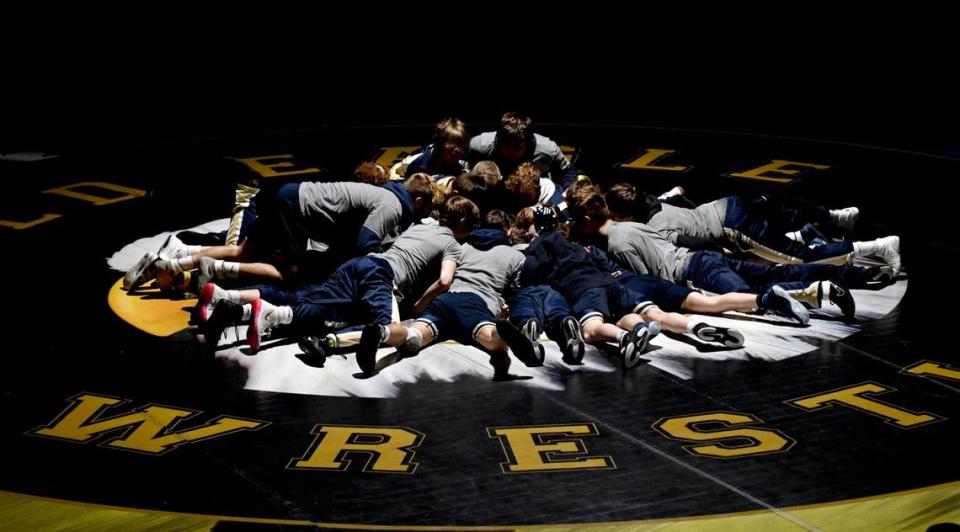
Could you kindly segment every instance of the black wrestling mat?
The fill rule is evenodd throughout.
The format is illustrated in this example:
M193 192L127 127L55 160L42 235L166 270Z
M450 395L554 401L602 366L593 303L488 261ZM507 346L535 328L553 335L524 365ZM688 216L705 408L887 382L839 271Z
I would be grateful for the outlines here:
M858 293L858 319L848 324L828 309L815 313L808 327L731 315L744 329L747 345L738 351L707 350L664 336L654 339L645 364L625 372L616 358L593 349L580 366L566 366L553 345L542 368L513 367L528 380L492 383L485 356L470 347L441 343L408 360L388 360L372 378L360 379L351 353L331 356L321 367L302 356L295 343L274 341L254 356L225 340L215 355L201 349L186 326L190 300L169 300L149 291L130 295L116 288L124 268L172 231L223 231L237 181L256 173L263 181L347 178L362 159L392 163L428 142L430 126L354 128L163 144L82 153L5 155L1 161L0 236L4 293L0 439L0 529L52 528L66 523L115 528L195 529L291 525L357 529L511 529L537 525L574 530L592 524L630 528L916 530L960 520L960 462L955 458L960 381L951 280L960 256L953 219L957 201L947 185L960 169L954 158L812 140L664 129L540 124L537 131L556 140L581 171L602 184L626 179L654 193L682 184L695 202L760 191L794 201L860 207L857 239L900 234L905 276L883 291Z

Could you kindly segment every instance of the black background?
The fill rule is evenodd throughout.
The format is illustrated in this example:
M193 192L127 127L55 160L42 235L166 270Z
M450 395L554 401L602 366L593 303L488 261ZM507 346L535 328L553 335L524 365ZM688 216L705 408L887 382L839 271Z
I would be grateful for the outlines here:
M240 136L267 131L288 132L338 125L431 123L446 115L461 116L469 124L492 123L506 110L527 111L540 123L594 123L696 128L799 136L944 153L960 149L958 83L951 74L954 46L936 25L945 15L921 12L920 21L896 12L886 21L864 12L847 19L834 12L742 14L738 23L711 18L702 12L668 15L614 9L603 13L584 13L580 6L541 8L532 14L490 5L461 15L431 8L391 13L378 6L357 14L260 13L234 9L211 14L191 12L122 13L116 22L92 24L90 13L73 20L66 13L10 16L2 67L0 153L25 150L55 152L198 138Z

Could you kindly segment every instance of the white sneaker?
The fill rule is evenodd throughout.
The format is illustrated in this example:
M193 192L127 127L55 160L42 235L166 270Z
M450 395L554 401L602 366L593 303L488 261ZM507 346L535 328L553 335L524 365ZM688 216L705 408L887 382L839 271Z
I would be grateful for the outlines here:
M158 254L152 252L144 254L138 262L130 269L126 273L123 279L122 284L123 289L127 291L132 290L137 288L147 281L155 277L157 273L156 264L159 259Z
M271 331L280 323L280 315L276 306L261 299L257 299L251 302L251 322L247 331L247 340L254 354L259 350L261 337L269 336Z
M200 292L196 309L196 313L201 322L206 322L211 314L216 303L221 300L226 299L227 295L227 291L213 283L208 283Z
M850 207L833 211L831 211L837 215L836 225L841 229L848 233L852 232L859 216L859 209L856 207Z
M157 252L161 259L168 260L182 259L191 255L187 250L187 245L180 240L175 233L171 233L163 243L163 244Z
M877 239L876 254L887 264L892 268L894 280L899 273L901 268L900 247L900 238L897 236L889 236Z

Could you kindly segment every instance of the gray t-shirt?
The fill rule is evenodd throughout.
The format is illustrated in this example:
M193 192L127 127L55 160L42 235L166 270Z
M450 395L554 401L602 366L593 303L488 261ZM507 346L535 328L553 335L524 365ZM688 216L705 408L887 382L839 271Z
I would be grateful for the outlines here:
M302 182L299 189L299 198L301 211L305 218L309 233L308 250L324 251L333 244L353 244L357 239L357 233L362 226L370 229L386 245L395 240L402 215L402 204L395 194L384 188L364 183L346 182L321 183L315 182Z
M436 261L452 260L458 264L461 262L461 246L455 239L450 228L438 225L417 224L412 226L400 235L389 250L383 253L370 254L370 256L382 258L390 264L394 274L394 284L399 291L398 299L409 296L416 286L419 279L430 264Z
M539 168L543 177L549 178L558 183L563 183L566 176L570 173L570 181L574 178L572 165L563 154L558 144L549 138L535 133L533 141L535 145L530 161ZM516 169L522 161L504 161L498 152L496 143L497 131L484 132L471 138L469 146L471 159L474 163L483 160L492 160L497 163L505 177Z
M652 216L648 222L650 226L659 231L671 242L679 246L694 247L699 247L723 241L724 237L723 222L726 211L726 198L702 205L692 209L682 208L667 204L661 204L661 211Z
M502 295L505 290L519 288L519 277L526 259L523 253L507 245L498 245L486 250L480 250L469 244L463 244L462 249L462 258L449 291L474 293L481 297L495 317L499 316L504 302Z
M647 225L634 222L616 222L610 225L608 236L608 254L637 273L654 275L668 281L680 284L691 253L689 249L675 246L656 230Z

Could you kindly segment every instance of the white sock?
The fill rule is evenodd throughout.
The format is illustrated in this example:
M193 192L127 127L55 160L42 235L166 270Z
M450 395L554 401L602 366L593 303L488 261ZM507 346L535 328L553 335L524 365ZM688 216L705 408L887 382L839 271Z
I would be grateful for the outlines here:
M241 295L239 290L223 290L224 293L222 298L230 302L237 303L241 303Z
M243 312L241 320L244 322L249 322L252 318L252 305L248 303L243 305Z
M171 261L181 271L185 271L189 270L194 269L194 262L192 256L188 256L183 258L182 258Z
M620 331L618 334L617 339L618 343L622 340L623 336L627 334L627 331Z
M239 278L239 272L240 262L230 262L222 261L222 278ZM218 271L218 276L220 275L220 271Z
M407 330L407 334L405 342L408 347L412 349L418 349L422 347L423 341L422 333L414 327L408 327Z
M181 259L190 257L202 251L203 246L195 245L197 246L184 246L175 250L170 256L175 259Z
M381 344L385 343L389 338L390 336L390 330L388 325L385 325L381 327Z

